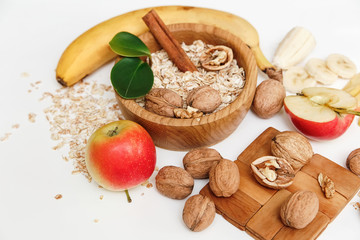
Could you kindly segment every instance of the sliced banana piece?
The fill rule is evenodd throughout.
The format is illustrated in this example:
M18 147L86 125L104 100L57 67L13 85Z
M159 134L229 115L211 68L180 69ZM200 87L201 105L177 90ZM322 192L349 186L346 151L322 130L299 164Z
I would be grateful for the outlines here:
M293 66L286 70L283 76L283 84L286 90L293 93L300 93L303 88L312 87L316 85L316 80L308 74L304 68L305 67L297 66Z
M308 73L310 75L318 82L325 85L329 85L335 82L338 78L338 76L328 68L327 69L326 63L324 60L316 58L312 58L305 64L305 69Z
M354 75L345 86L343 89L344 90L351 94L351 95L355 96L359 94L360 96L360 73L359 73L355 75Z
M327 57L326 62L327 67L341 78L348 79L352 78L356 73L357 71L356 65L347 57L343 55L339 54L332 54Z

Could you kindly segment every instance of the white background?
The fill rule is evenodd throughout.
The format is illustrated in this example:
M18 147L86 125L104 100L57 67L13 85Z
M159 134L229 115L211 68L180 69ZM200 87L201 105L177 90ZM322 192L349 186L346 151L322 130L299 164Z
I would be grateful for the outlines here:
M40 0L0 0L0 138L7 132L13 132L8 140L0 143L0 240L39 239L150 239L251 239L246 233L241 231L217 215L212 225L203 232L193 233L186 228L181 217L185 200L172 200L160 195L155 187L148 189L142 185L130 191L134 202L129 205L123 192L117 193L98 188L96 182L88 183L84 176L70 174L73 169L72 163L63 161L61 156L64 152L51 150L55 143L50 138L49 125L42 112L44 107L38 100L45 91L53 92L61 86L55 81L55 68L63 51L69 43L86 30L100 22L120 14L140 8L162 5L177 5L180 1L141 0L122 1L58 0L54 1ZM317 41L316 49L311 53L311 57L323 58L332 53L341 53L351 58L360 70L360 0L325 1L304 0L298 1L218 1L208 0L206 1L181 1L181 5L189 5L213 8L233 13L246 19L258 30L262 50L270 61L278 43L291 28L298 25L308 28L314 35ZM280 130L294 130L282 110L278 115L268 120L259 119L250 111L235 132L224 141L214 146L224 157L233 160L260 134L268 127L272 126ZM360 147L359 135L360 127L356 125L357 117L347 132L337 140L322 142L311 141L314 151L344 166L347 155L354 149ZM329 225L318 239L360 239L360 212L349 203L338 217ZM185 152L174 152L157 148L157 166L174 165L180 166ZM87 78L109 84L109 77L110 66L106 66ZM30 83L42 81L38 90L28 93ZM31 123L26 119L29 112L37 113L36 123ZM196 181L193 193L197 193L207 181ZM336 87L342 87L347 81L339 80ZM21 128L14 130L11 126L15 123L19 123ZM63 195L63 199L55 200L54 196L59 193ZM264 79L264 75L259 74L259 82ZM357 195L351 202L360 201ZM104 200L99 200L99 195L104 195ZM154 184L154 175L149 181ZM23 72L28 73L27 77L22 76ZM95 224L94 219L100 220Z

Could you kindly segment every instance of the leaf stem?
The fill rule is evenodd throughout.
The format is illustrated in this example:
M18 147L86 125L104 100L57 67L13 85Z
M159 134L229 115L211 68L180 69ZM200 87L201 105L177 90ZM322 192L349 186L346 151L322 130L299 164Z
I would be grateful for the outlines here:
M125 189L125 195L126 193L128 203L131 203L132 201L132 200L129 194L128 189Z

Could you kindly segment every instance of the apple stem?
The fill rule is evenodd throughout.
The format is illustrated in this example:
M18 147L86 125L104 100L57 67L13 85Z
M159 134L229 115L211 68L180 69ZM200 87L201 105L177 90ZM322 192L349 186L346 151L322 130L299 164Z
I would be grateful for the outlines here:
M115 129L111 130L108 131L107 135L111 137L112 137L118 134L117 130L118 132L118 127L115 127Z
M126 193L128 203L131 203L132 201L132 200L129 194L128 189L125 189L125 195Z
M332 108L333 110L339 113L348 114L357 115L355 116L360 116L360 112L358 111L348 109L340 108Z

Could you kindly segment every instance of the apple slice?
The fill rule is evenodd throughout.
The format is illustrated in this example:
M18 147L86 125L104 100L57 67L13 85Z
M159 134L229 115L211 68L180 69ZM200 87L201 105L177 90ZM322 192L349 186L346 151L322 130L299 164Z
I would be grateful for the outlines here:
M355 114L359 116L360 112L355 111L357 104L357 100L345 91L337 89L322 87L312 87L303 89L301 94L293 96L287 96L284 100L284 107L287 114L288 114L291 121L298 130L309 138L321 140L328 140L336 138L342 135L348 128L352 122Z

